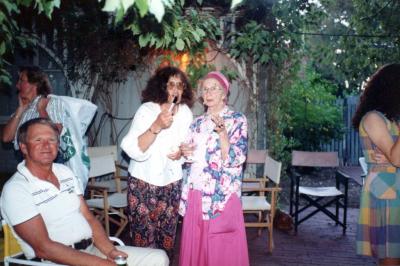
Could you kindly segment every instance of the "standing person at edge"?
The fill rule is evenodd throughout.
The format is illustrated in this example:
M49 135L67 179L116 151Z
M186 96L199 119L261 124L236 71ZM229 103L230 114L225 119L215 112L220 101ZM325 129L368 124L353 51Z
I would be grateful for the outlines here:
M128 181L128 212L131 236L133 240L133 245L143 247L151 247L164 249L172 261L178 217L178 208L181 191L182 165L181 154L179 150L179 144L183 141L193 117L190 107L193 103L193 92L185 74L177 68L168 66L158 69L148 82L146 87L142 94L142 104L137 111L128 134L122 140L121 147L131 159L128 170L130 174Z
M49 118L57 127L61 135L58 158L56 158L57 162L61 162L69 166L80 181L81 189L85 188L87 183L89 171L89 159L86 148L86 144L81 133L76 130L78 121L71 119L71 111L65 103L58 96L50 94L52 89L47 74L37 66L23 66L19 68L19 78L16 87L18 91L18 95L19 105L4 127L2 139L3 142L9 142L14 141L14 150L19 151L19 145L16 132L22 124L34 118Z
M245 266L249 264L246 235L240 198L243 173L243 165L246 160L247 150L247 120L242 113L230 110L226 105L230 85L226 77L219 72L211 72L206 75L201 84L201 91L204 104L207 108L206 113L195 119L191 125L186 142L181 145L181 152L185 157L189 156L194 159L190 166L188 177L184 178L180 208L180 213L184 216L180 256L180 266L219 266L223 265L236 266Z
M364 156L368 166L368 174L361 194L360 211L356 237L357 249L357 254L376 257L379 265L400 265L400 163L400 141L399 134L400 106L399 102L400 96L400 64L390 64L382 67L370 78L360 99L353 121L353 126L359 130ZM384 155L384 160L380 159Z

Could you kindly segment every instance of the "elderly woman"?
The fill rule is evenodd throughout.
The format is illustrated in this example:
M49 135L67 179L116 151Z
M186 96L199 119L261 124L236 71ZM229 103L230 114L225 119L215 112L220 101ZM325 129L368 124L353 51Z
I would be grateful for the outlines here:
M81 189L85 188L88 179L89 165L89 160L86 149L86 144L81 132L76 129L80 126L80 121L74 121L71 117L71 111L61 98L55 95L50 94L52 89L47 74L36 66L22 66L19 70L19 78L16 87L18 91L18 96L19 104L15 112L10 118L4 128L3 135L3 142L9 142L14 141L14 146L15 150L19 150L18 141L16 135L18 128L25 122L35 118L49 118L57 127L61 136L59 151L57 162L62 162L70 167L80 182Z
M122 140L121 147L131 159L129 166L128 206L131 236L135 246L160 248L165 250L172 261L178 215L178 208L181 191L182 165L181 155L179 149L179 144L183 141L193 117L190 108L193 103L193 92L186 76L182 71L174 67L165 67L160 69L150 78L145 89L142 93L142 104L137 111L128 134Z
M356 240L357 244L357 253L361 255L372 256L378 259L378 265L400 265L400 169L400 145L399 130L400 108L399 100L400 96L400 64L390 64L382 67L370 78L360 99L360 103L353 119L353 126L359 130L364 156L368 165L368 174L361 194L360 209L360 215L357 230ZM380 159L383 154L384 160Z
M188 175L184 180L180 206L180 214L184 216L182 238L180 253L180 265L236 265L240 266L249 265L246 236L240 199L241 194L242 168L246 159L247 147L247 120L243 114L229 109L226 104L230 85L226 77L221 72L211 72L206 75L201 84L201 91L204 104L207 109L206 113L194 120L190 127L189 133L185 143L181 145L181 151L185 157L192 156L194 161L190 164Z

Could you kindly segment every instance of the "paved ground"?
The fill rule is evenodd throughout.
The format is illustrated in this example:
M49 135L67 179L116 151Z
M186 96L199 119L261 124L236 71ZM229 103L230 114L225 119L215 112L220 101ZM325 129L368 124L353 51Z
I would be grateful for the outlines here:
M247 229L247 236L250 261L250 266L259 266L263 265L274 266L283 266L328 265L337 266L358 265L362 266L366 265L376 265L373 259L366 257L357 256L355 252L355 234L356 222L358 218L358 209L349 209L348 214L348 227L347 234L343 237L341 227L337 227L324 214L319 214L299 226L297 235L276 230L274 232L275 248L272 254L267 253L267 233L265 230L259 238L257 235L257 229ZM178 260L175 259L172 265L178 265ZM177 243L177 258L179 251L179 243Z

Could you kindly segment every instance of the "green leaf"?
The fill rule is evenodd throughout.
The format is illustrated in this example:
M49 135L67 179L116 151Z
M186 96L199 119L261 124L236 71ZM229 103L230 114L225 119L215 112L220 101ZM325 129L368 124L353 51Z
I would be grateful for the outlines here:
M3 55L6 51L6 46L5 42L1 42L0 45L0 55Z
M150 35L148 34L144 34L146 35L140 35L139 38L139 46L141 47L145 47L148 43L150 39Z
M147 14L149 9L148 2L147 0L136 0L136 2L135 2L137 7L139 11L140 16L143 17Z
M120 0L123 8L125 12L134 4L135 0Z
M177 28L174 32L174 37L178 38L181 37L182 33L182 28Z
M183 40L179 38L178 38L175 43L175 45L177 49L177 50L181 51L183 50L185 45Z
M115 23L121 22L123 19L125 12L123 8L121 7L122 8L118 8L116 13L115 16Z
M193 31L191 32L196 42L200 42L200 37L197 33L196 31Z
M2 3L6 8L8 13L11 14L13 12L19 13L19 10L16 4L7 0L3 0Z
M5 85L9 85L13 84L11 82L11 77L7 72L7 75L0 75L0 83L7 84Z

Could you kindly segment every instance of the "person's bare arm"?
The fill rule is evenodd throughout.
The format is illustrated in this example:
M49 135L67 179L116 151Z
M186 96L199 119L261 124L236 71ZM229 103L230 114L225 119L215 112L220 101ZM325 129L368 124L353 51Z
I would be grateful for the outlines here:
M129 256L125 253L116 249L115 247L110 241L104 229L99 221L97 220L89 209L83 197L80 195L80 200L81 204L80 209L81 212L88 222L92 230L92 235L95 246L108 258L112 260L118 255L125 257Z
M145 152L155 140L157 136L157 134L161 132L161 130L170 127L173 121L173 117L172 112L168 110L168 105L163 105L162 108L161 113L157 116L156 120L152 123L148 130L146 130L143 134L138 137L138 145L142 152Z
M99 266L104 266L115 265L114 262L76 250L70 247L54 241L50 239L44 222L41 216L38 215L20 224L14 226L14 229L17 234L33 248L37 257L57 263L69 265L75 265L90 266L94 265Z
M27 107L30 104L19 97L19 105L14 114L10 118L5 126L3 130L2 141L7 143L13 141L15 137L16 131L20 122L22 116Z
M225 160L228 156L228 154L230 146L228 134L225 127L224 119L221 117L217 115L213 115L211 118L212 120L215 124L215 129L214 129L218 134L220 138L221 151L222 159Z
M386 124L382 117L375 113L370 113L364 120L363 124L366 131L371 140L392 164L397 167L400 167L400 139L399 137L395 143L392 138L387 128Z

